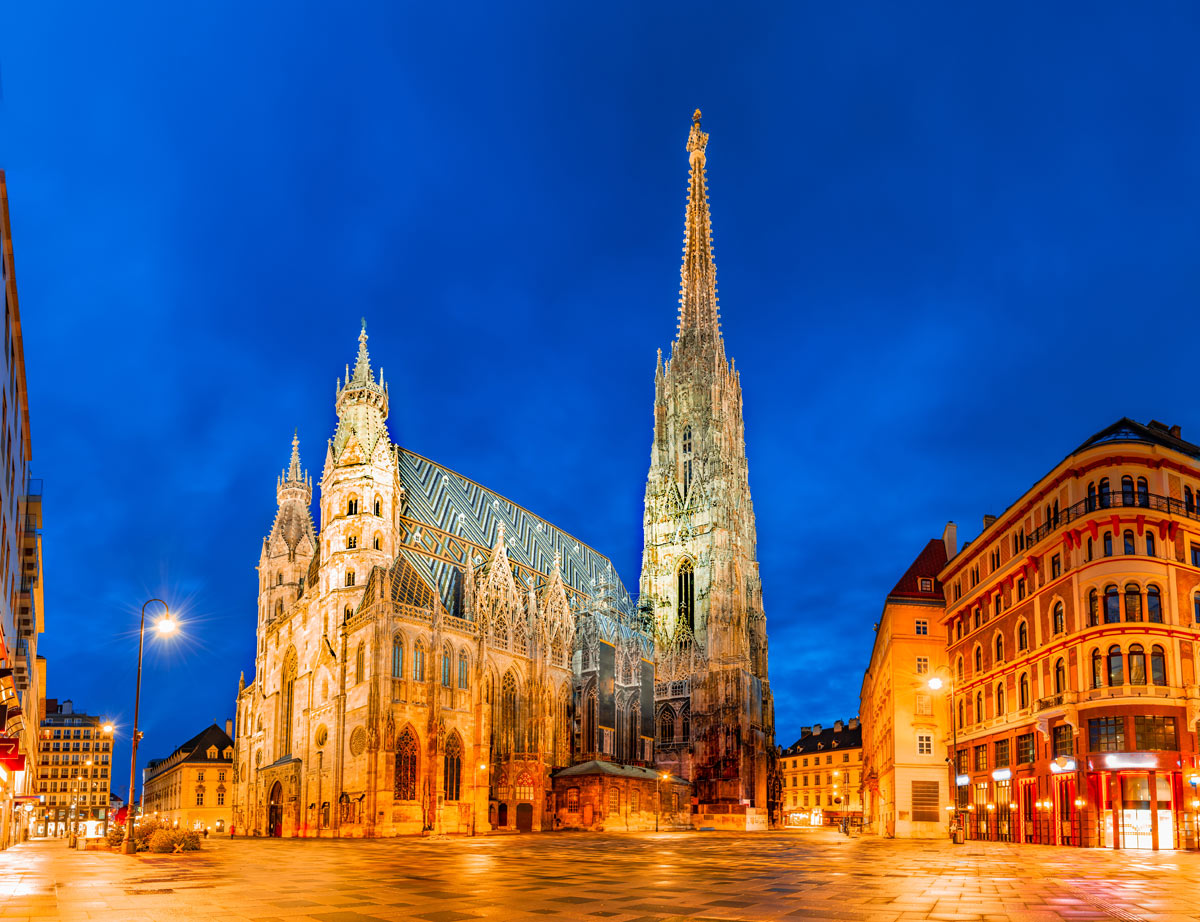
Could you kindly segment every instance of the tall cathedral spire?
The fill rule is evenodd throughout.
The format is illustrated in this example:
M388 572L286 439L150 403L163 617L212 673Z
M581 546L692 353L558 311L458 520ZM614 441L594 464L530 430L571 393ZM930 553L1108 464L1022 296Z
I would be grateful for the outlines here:
M723 362L724 352L720 331L715 262L713 257L711 221L706 182L706 148L709 135L701 130L701 111L694 111L692 127L686 145L690 162L688 199L685 214L685 230L681 276L678 336L672 356L690 346L695 349L713 348Z

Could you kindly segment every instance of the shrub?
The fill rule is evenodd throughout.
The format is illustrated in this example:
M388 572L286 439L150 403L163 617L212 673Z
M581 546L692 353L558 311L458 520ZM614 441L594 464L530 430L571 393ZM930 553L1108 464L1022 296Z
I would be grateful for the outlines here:
M106 837L107 841L110 847L114 849L119 849L123 842L125 835L125 830L123 825L114 825L109 828Z
M164 827L156 829L149 837L147 846L149 851L156 853L173 853L178 845L182 851L191 851L200 849L200 838L197 832L178 829L169 829Z

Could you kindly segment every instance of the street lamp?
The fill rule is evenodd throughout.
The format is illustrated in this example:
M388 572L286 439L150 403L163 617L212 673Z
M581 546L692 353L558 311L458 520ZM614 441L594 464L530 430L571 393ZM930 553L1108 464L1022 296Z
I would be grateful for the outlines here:
M948 684L948 704L949 714L952 730L952 753L947 759L953 810L953 829L956 834L960 826L960 817L958 805L957 786L957 723L955 709L953 673L948 666L940 666L938 672L945 670L946 680L936 673L927 680L927 687L936 692Z
M659 819L661 811L661 781L669 779L669 772L662 772L657 775L656 780L656 818L655 832L659 831Z
M145 609L152 601L163 605L163 615L154 625L155 630L162 636L171 636L178 630L178 623L171 616L166 602L156 598L147 600L142 606L139 639L135 702L131 748L130 786L126 820L126 832L122 847L123 854L135 854L133 813L134 809L136 758L138 743L141 734L138 729L140 698L140 688L145 628Z
M476 836L476 820L478 809L478 785L477 780L479 771L487 770L487 763L477 763L473 769L473 794L474 802L471 817L471 835Z

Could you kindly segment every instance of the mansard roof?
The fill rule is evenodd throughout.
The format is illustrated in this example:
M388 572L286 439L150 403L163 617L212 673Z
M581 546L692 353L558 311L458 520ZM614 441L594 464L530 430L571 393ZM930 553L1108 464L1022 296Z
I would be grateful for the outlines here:
M231 759L224 755L225 749L234 747L233 741L224 730L214 723L175 749L170 755L163 759L149 760L145 770L145 778L153 778L158 774L181 763L230 763ZM210 758L208 752L214 746L218 752L216 758Z
M401 556L436 588L448 611L456 611L462 569L472 568L489 560L502 524L509 558L519 568L534 572L534 588L539 589L553 571L556 554L560 555L562 580L569 591L590 596L608 584L615 607L632 613L631 599L609 559L542 518L461 474L407 449L398 450L401 483L405 491L405 507L401 522Z
M862 726L856 720L852 728L848 723L821 729L813 728L815 732L803 733L800 739L781 754L785 756L823 754L862 748Z
M1183 440L1178 426L1168 426L1155 419L1144 425L1128 418L1122 418L1089 438L1071 453L1076 454L1099 444L1115 442L1136 442L1159 445L1200 460L1200 446Z
M943 588L937 576L947 562L946 546L944 540L935 538L930 540L889 594L888 599L903 599L936 602L944 602ZM932 579L931 590L921 590L919 581L923 578Z

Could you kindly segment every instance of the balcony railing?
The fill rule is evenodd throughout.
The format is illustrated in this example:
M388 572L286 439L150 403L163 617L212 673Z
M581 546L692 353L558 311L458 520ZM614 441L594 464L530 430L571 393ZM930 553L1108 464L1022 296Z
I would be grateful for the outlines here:
M1039 712L1073 703L1074 699L1074 694L1070 692L1063 692L1061 693L1038 699L1035 706L1035 710Z
M1190 507L1182 500L1157 494L1126 490L1119 490L1106 495L1086 498L1062 510L1032 532L1026 533L1026 547L1030 548L1061 527L1088 514L1114 508L1137 508L1177 515L1200 521L1200 509L1193 503Z

